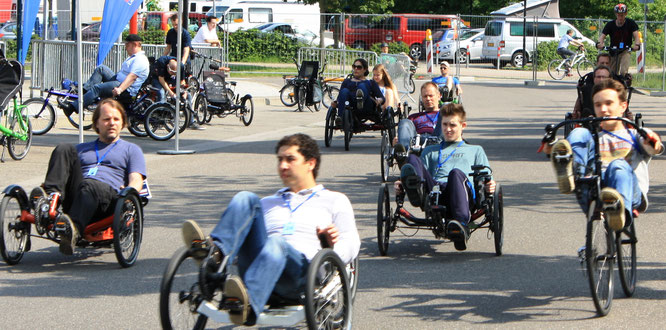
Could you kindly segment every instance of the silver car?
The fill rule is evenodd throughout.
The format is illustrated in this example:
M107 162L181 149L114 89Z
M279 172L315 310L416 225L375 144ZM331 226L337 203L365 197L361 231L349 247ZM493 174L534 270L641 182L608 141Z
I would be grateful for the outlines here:
M454 56L458 58L458 62L463 64L467 63L467 60L473 61L477 61L481 59L481 54L483 46L484 29L472 29L468 30L462 30L457 41L455 38L439 44L439 52L438 56L439 60L448 60L454 63ZM469 48L469 59L467 55L468 46Z

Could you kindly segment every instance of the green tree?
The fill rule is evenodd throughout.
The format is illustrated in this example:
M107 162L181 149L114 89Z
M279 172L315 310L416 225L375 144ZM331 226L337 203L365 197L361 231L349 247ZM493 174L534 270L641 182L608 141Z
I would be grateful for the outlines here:
M146 0L144 3L147 11L162 11L162 9L158 0Z

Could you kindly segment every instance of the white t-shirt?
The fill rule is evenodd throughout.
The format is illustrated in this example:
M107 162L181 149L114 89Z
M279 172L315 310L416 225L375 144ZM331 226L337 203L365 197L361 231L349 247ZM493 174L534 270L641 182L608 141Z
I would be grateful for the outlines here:
M325 189L321 184L317 186L294 193L285 188L278 191L274 195L263 198L261 202L267 232L269 236L280 235L294 248L305 255L308 260L312 259L321 248L316 232L317 227L322 228L334 223L339 232L339 241L334 245L334 250L344 263L349 263L358 255L360 247L360 238L356 226L352 206L349 200L344 194Z
M200 28L192 41L192 44L197 44L210 45L209 43L204 40L216 40L219 42L215 27L211 30L209 30L207 25L205 24Z

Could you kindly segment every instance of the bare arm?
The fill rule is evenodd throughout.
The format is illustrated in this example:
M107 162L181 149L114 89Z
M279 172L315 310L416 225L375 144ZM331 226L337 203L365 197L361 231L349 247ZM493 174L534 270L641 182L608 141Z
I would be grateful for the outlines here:
M604 33L601 33L599 37L597 47L598 49L602 49L604 47L604 43L606 36Z
M167 92L172 98L173 96L174 98L175 94L167 83L163 76L159 76L158 79L160 83L160 84Z
M143 181L144 179L142 175L138 172L133 172L129 174L129 181L128 186L135 188L137 192L141 190L143 185Z
M163 56L169 55L171 51L171 46L170 44L166 44L165 50L163 54Z
M633 50L637 50L640 49L640 42L639 31L637 30L633 32L633 36L634 44L632 47Z
M190 51L190 47L185 47L182 52L182 59L181 61L183 65L185 65L189 57Z
M128 88L134 83L138 76L137 75L133 73L129 73L125 79L120 85L120 86L114 88L112 92L114 96L116 96L120 94Z

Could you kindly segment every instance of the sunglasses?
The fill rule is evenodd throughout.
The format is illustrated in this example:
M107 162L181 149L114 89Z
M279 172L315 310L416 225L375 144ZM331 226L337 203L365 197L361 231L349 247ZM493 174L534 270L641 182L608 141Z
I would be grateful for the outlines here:
M355 69L360 69L358 70L365 68L361 65L352 65L352 68Z

